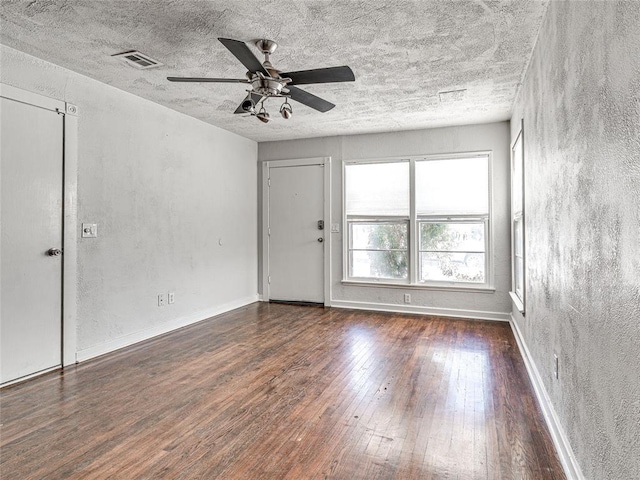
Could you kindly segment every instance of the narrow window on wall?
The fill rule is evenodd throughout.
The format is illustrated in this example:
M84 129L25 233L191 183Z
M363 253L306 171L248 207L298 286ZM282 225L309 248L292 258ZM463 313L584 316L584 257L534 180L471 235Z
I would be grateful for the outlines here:
M490 227L490 209L489 154L372 162L345 162L345 220L347 236L345 254L345 279L354 281L410 284L424 286L486 287L490 285Z
M521 128L517 136L512 148L511 183L511 197L512 201L511 210L512 234L512 289L510 295L516 307L524 314L525 308L525 266L524 243L525 238L524 225L524 158L523 129L521 124Z

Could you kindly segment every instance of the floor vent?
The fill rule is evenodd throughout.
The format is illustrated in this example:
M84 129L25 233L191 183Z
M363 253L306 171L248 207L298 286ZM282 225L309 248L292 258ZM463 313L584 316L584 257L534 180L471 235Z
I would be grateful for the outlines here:
M112 55L113 57L117 58L134 67L140 69L147 69L157 67L163 65L163 64L135 50L134 50L124 52Z

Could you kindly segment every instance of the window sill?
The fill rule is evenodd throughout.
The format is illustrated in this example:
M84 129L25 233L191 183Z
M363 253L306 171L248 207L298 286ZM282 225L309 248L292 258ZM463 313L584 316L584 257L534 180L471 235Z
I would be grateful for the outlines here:
M514 305L523 316L524 316L525 312L524 305L520 298L519 298L515 292L509 291L509 295Z
M368 281L346 280L342 280L340 284L348 286L375 287L401 289L427 290L438 291L468 292L479 293L495 293L495 288L483 285L479 286L455 284L449 285L438 285L414 284Z

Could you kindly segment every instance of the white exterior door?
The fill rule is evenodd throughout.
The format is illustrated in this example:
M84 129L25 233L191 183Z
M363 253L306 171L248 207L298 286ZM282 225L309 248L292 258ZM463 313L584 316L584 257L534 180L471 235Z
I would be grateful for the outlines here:
M319 229L319 221L324 222L324 167L320 165L300 165L298 166L281 166L269 168L269 232L268 291L270 300L320 303L324 303L324 251L325 229Z
M4 383L61 365L62 305L62 255L54 249L62 249L63 181L63 116L51 110L1 97L0 111L1 159L0 181L1 207L0 264L0 383Z

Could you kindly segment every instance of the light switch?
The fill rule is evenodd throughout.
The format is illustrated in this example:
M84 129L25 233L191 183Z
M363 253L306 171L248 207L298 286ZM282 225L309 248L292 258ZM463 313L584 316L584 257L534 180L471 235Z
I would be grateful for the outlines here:
M85 238L93 238L97 237L97 224L83 223L82 226L82 237Z
M332 223L331 226L331 232L334 233L339 233L340 231L340 224L338 223Z

